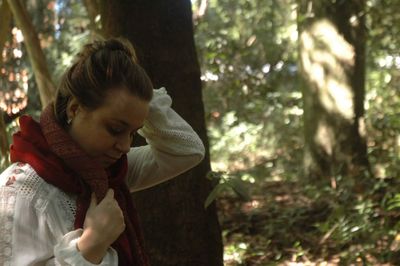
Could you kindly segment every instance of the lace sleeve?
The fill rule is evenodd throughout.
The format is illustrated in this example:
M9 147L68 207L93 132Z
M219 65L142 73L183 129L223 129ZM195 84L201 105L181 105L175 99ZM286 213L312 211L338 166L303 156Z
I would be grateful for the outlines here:
M205 149L201 140L189 124L174 111L171 107L172 100L163 87L158 90L154 90L154 96L150 104L150 108L149 115L144 124L144 127L139 132L146 140L149 145L136 148L132 148L128 155L128 163L129 167L128 174L128 184L132 192L150 187L165 181L197 165L204 158Z
M44 261L52 255L51 248L52 239L49 235L49 231L44 220L39 218L35 209L35 204L30 194L29 186L25 185L31 176L26 174L24 164L16 163L9 167L0 177L0 241L1 245L0 258L4 265L27 265L31 262L36 261Z
M16 193L14 188L8 186L0 187L0 262L3 262L3 265L11 265L12 251L12 238L11 231L13 227L14 214Z

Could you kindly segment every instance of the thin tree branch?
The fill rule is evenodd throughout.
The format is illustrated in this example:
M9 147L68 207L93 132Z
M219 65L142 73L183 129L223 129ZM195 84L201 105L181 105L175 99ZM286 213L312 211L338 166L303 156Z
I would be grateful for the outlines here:
M8 4L7 1L2 1L2 4L0 8L0 66L3 62L2 51L4 47L4 45L7 39L7 32L11 29L9 28L10 24L12 15Z

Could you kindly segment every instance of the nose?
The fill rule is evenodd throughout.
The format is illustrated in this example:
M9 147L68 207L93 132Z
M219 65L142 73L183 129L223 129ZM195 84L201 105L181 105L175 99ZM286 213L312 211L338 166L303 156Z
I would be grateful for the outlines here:
M118 138L115 144L115 147L120 153L125 154L129 152L131 143L132 140L130 136L128 136L130 135Z

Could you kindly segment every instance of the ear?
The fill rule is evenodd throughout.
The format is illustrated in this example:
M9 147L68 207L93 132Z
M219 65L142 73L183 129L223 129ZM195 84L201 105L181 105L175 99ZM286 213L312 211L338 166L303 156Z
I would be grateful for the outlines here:
M80 111L81 107L79 103L75 97L71 97L67 104L66 112L68 119L73 119Z

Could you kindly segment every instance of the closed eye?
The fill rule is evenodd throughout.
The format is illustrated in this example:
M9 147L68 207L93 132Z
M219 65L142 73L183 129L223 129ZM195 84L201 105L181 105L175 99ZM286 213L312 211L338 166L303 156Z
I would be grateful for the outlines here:
M106 128L109 133L113 136L119 136L119 135L127 133L129 127L128 124L122 121L117 120L118 124L119 125L114 125L114 123L106 125ZM134 130L129 133L130 138L133 139L134 136L136 135L137 131L143 127L143 125L140 126L135 128L134 129Z
M107 130L110 134L115 136L121 134L123 131L123 129L115 127L109 126L108 125Z

